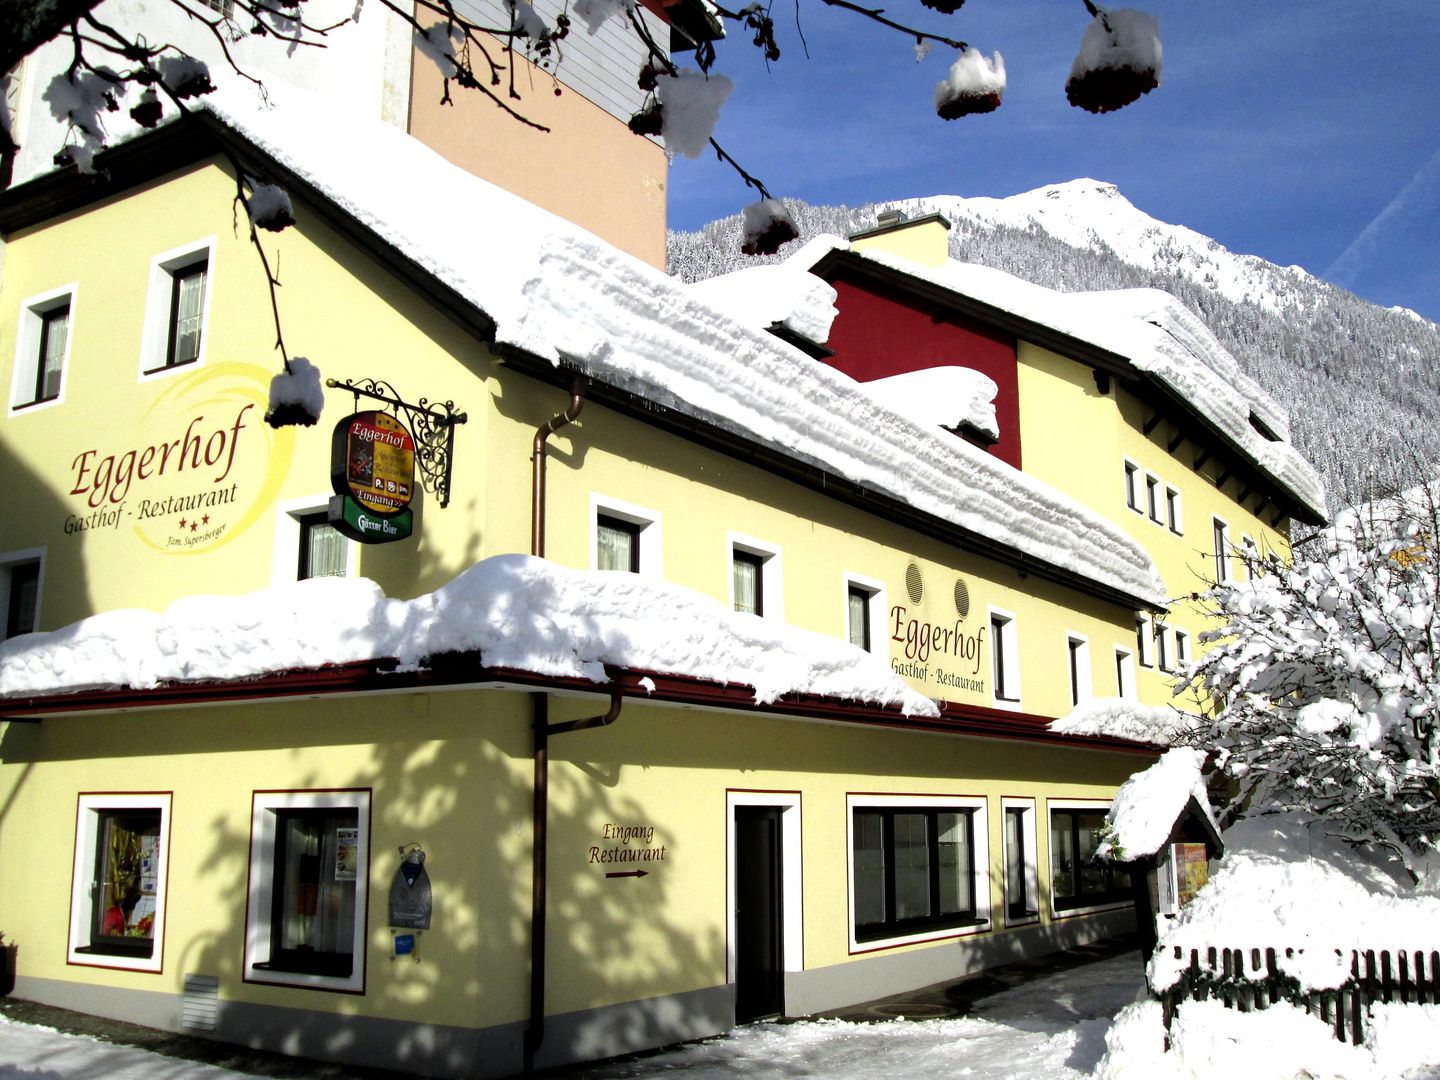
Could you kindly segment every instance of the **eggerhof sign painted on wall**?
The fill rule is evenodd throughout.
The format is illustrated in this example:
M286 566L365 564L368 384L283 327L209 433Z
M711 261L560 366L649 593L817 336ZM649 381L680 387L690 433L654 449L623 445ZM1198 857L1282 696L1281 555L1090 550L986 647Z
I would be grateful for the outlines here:
M95 425L94 434L77 448L69 464L66 492L70 503L62 531L76 540L90 533L132 535L151 550L185 556L211 550L235 538L256 521L269 506L290 467L294 443L293 431L272 431L262 421L270 372L252 364L219 364L176 378L132 424Z
M408 508L414 492L414 437L398 418L378 410L353 413L337 422L332 439L331 480L339 504L332 503L329 522L348 538L365 543L382 543L406 539L413 531L413 512Z
M989 703L987 629L983 615L972 617L969 587L964 578L955 577L953 588L946 592L947 579L933 572L929 576L936 578L936 587L930 590L917 564L908 566L903 595L909 603L892 603L888 612L887 630L890 642L892 670L928 696L948 700L966 700Z

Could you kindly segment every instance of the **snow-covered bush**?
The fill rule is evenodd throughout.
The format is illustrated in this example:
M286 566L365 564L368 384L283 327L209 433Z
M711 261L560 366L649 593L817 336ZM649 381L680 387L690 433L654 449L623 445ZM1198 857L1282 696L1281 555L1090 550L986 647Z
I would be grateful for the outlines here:
M789 212L779 199L766 198L745 206L742 211L743 227L742 252L747 255L772 255L785 243L798 238L798 230Z
M270 385L268 406L264 419L271 427L294 426L314 426L323 411L324 398L319 369L305 357L290 357L284 370L273 377Z
M946 78L938 83L935 89L935 104L937 115L949 121L964 115L991 112L999 107L1006 87L1006 75L1003 59L998 51L988 60L980 50L969 48L962 50L952 65Z
M1440 626L1437 622L1437 576L1440 566L1440 487L1426 486L1339 516L1332 527L1297 545L1292 565L1250 550L1240 553L1256 577L1218 585L1206 595L1221 628L1201 636L1211 647L1193 670L1190 687L1213 701L1216 709L1200 732L1203 743L1216 751L1216 764L1235 785L1231 812L1302 811L1325 819L1338 834L1355 843L1384 845L1401 855L1418 878L1440 842Z
M1067 98L1071 104L1093 113L1105 113L1124 107L1159 85L1163 56L1157 19L1146 13L1127 8L1108 11L1099 8L1087 28L1066 85Z

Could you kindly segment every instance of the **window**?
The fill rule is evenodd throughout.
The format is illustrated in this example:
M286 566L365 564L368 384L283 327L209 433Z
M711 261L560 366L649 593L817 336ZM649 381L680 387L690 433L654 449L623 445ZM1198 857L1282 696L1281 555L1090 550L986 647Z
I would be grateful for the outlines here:
M1124 462L1124 475L1126 504L1130 509L1140 512L1140 506L1138 486L1139 478L1139 466L1128 460Z
M40 551L28 551L0 557L0 595L5 611L4 639L37 630L42 570L42 560Z
M1174 657L1177 668L1183 670L1189 661L1188 632L1176 628L1174 632Z
M203 361L210 298L213 291L212 260L214 241L211 239L157 256L152 262L142 347L142 375L154 375Z
M245 980L363 993L365 981L365 925L367 913L370 791L366 789L334 791L258 792L253 795L246 947Z
M85 793L78 800L68 954L70 963L158 972L162 966L165 895L171 795L167 793Z
M988 921L988 891L983 800L916 796L850 796L850 812L853 939L856 944L895 939L914 940L943 936L945 931L982 928Z
M1133 653L1127 649L1117 647L1115 651L1115 661L1117 696L1123 699L1133 699L1135 695L1135 674Z
M1078 705L1093 698L1093 691L1088 642L1082 637L1071 635L1067 637L1068 665L1072 705Z
M592 569L624 571L658 577L660 564L660 519L658 514L644 508L610 499L602 499L591 495Z
M359 545L348 540L328 523L328 496L316 496L282 501L277 507L272 566L272 583L276 585L311 578L335 576L352 576L356 575Z
M732 554L732 595L734 611L756 615L763 615L764 599L762 584L762 574L763 558L750 552L735 550Z
M61 397L68 356L75 295L75 285L25 300L21 306L11 398L11 408L20 409L58 401Z
M1256 575L1259 556L1258 548L1253 538L1247 535L1242 534L1240 552L1242 557L1247 579L1253 579Z
M783 596L781 574L781 556L779 550L752 538L728 532L727 537L731 558L731 603L734 611L779 619L783 619Z
M1157 665L1162 672L1172 672L1174 668L1168 646L1168 632L1165 625L1157 621L1154 626L1154 636L1157 658Z
M1056 913L1131 901L1129 875L1108 863L1097 861L1094 856L1101 829L1105 823L1107 808L1103 806L1054 806L1050 806L1050 846L1052 903Z
M315 512L298 517L299 533L299 562L296 579L301 580L320 577L344 577L348 574L349 543L339 531L329 524L327 512Z
M1038 870L1036 857L1035 804L1033 799L1007 799L1001 800L1004 816L1004 846L1006 921L1007 927L1038 920Z
M606 515L601 515L597 520L597 547L596 551L597 569L639 573L639 525Z
M1154 632L1151 615L1147 613L1137 613L1136 620L1136 633L1137 653L1140 665L1144 667L1150 667L1154 665L1153 650L1153 644Z
M1230 546L1228 534L1228 525L1219 518L1213 518L1213 532L1215 579L1216 585L1229 581L1231 577L1230 562Z
M1163 523L1160 495L1160 480L1156 475L1147 473L1145 481L1146 487L1146 502L1148 516L1152 522L1159 524Z
M172 285L165 366L169 367L191 363L199 358L203 304L208 262L201 261L175 270L171 276Z
M1013 615L992 609L990 615L990 629L993 687L993 697L996 703L1016 704L1020 701L1019 654L1015 620Z
M875 629L885 625L886 603L884 585L879 582L847 574L845 581L847 637L850 643L869 652L875 652L886 647L886 637L882 633L877 641Z
M1173 487L1167 486L1166 491L1166 516L1169 530L1176 535L1183 535L1183 518L1181 496L1179 490Z

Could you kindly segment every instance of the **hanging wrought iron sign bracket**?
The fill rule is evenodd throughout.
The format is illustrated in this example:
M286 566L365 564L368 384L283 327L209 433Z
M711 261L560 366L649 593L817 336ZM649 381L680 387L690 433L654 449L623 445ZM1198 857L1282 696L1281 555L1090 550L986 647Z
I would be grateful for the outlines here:
M449 503L453 452L454 426L468 422L467 413L456 411L453 401L433 403L422 397L417 404L411 404L402 399L392 385L382 380L364 379L357 383L326 379L327 388L346 390L354 395L357 412L361 396L385 403L398 418L402 413L411 430L415 445L415 458L421 477L421 485L437 499L440 507L444 509Z

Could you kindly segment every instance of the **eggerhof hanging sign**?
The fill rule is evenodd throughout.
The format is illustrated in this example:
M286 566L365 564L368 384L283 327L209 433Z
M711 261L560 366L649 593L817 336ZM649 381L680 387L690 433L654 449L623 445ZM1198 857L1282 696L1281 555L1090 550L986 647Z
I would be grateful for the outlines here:
M338 422L332 437L331 484L338 498L331 501L329 523L344 535L362 543L388 543L410 537L413 527L413 512L409 507L414 487L415 442L409 430L394 416L377 410L353 413Z

